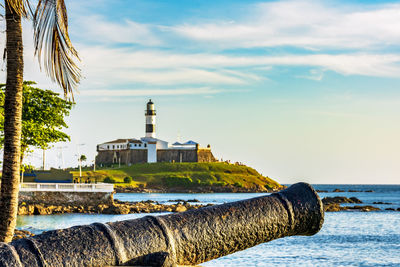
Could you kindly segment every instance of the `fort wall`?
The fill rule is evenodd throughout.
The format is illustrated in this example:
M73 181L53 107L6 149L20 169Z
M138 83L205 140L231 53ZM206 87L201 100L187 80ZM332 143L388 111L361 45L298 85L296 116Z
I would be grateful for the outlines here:
M198 148L194 149L157 149L157 162L215 162L217 161L209 148ZM119 150L99 151L96 157L96 164L109 165L114 164L118 164L120 157L120 163L128 165L138 163L147 163L147 150L129 150Z
M201 149L201 148L197 150L197 162L217 162L217 161L213 155L211 151L211 149Z
M147 150L132 150L129 149L125 150L117 150L111 151L113 150L105 151L99 151L97 156L96 157L96 164L109 165L114 164L118 164L120 158L120 163L123 164L127 164L125 165L136 163L146 163L147 161Z
M157 162L197 162L197 152L196 150L192 150L186 149L188 150L178 149L167 149L163 150L157 150Z

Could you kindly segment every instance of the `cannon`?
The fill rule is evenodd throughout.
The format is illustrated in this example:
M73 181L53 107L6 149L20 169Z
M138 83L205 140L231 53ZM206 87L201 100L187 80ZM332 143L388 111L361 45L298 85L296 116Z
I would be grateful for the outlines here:
M308 183L297 183L282 191L265 196L178 213L159 216L148 216L138 219L115 222L103 224L98 223L45 232L30 238L20 239L7 244L0 242L0 266L44 266L122 266L126 265L145 266L162 266L195 265L281 237L297 235L314 235L321 229L324 218L323 204L314 190Z

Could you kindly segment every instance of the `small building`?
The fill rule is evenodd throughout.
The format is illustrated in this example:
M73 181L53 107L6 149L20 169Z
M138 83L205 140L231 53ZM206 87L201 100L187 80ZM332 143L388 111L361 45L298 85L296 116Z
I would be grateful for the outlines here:
M153 101L149 100L145 114L145 137L138 139L132 138L122 139L118 139L97 145L97 149L96 164L104 165L119 164L149 163L160 162L213 162L217 161L212 154L209 144L206 148L201 148L197 142L190 140L184 143L175 142L171 145L166 141L156 138L156 112Z

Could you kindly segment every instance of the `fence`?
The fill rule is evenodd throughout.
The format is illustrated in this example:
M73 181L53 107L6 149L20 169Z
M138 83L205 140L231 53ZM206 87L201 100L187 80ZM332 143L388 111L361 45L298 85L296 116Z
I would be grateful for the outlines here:
M70 183L69 183L20 183L20 191L30 192L33 191L40 191L63 192L114 192L114 185L112 184L99 183L95 184Z

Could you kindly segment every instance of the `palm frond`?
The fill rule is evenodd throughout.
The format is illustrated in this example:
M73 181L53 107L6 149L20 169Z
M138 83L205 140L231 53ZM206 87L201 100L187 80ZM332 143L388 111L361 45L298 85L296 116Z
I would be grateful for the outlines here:
M79 60L78 54L72 45L68 33L68 21L66 8L64 0L39 0L37 8L34 15L34 33L35 55L38 55L39 62L42 64L41 60L43 55L43 63L46 71L53 81L55 81L63 88L65 98L70 94L73 100L73 89L76 88L81 78L81 69L76 65L75 60Z
M27 18L31 17L32 13L32 11L30 7L29 2L28 0L5 0L5 1L10 8L17 14Z

